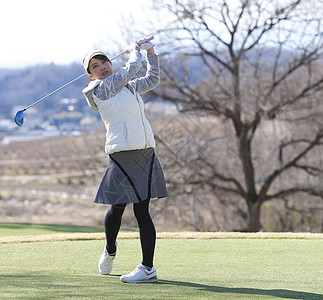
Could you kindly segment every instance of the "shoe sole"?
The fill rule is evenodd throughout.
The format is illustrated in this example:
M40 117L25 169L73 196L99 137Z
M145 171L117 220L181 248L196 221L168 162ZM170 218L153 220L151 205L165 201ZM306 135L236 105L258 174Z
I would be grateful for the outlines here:
M103 275L110 275L111 272L101 272L100 270L100 274Z
M134 283L138 284L143 283L154 283L158 281L157 276L155 276L151 278L150 279L138 281L139 280L134 280L134 281L121 279L122 282L125 283Z

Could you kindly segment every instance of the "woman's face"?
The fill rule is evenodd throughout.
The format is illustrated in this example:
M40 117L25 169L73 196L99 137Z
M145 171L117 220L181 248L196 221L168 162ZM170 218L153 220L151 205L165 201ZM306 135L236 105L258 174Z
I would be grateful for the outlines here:
M88 74L90 78L95 79L104 79L109 76L113 74L113 70L111 62L107 61L109 60L98 59L94 57L90 60L89 67L91 74Z

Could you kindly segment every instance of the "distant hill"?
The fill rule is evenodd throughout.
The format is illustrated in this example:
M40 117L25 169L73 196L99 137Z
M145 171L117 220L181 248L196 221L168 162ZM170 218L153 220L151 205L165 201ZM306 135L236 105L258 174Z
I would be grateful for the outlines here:
M1 104L0 117L5 117L9 115L14 107L24 107L32 103L61 86L72 80L78 76L84 73L83 65L74 63L69 65L57 65L53 64L45 65L39 65L22 69L12 70L6 70L2 69L0 72L0 92ZM52 99L39 104L38 107L40 109L44 108L49 109L55 105L55 101L64 98L78 98L83 97L81 91L83 87L87 84L88 78L83 78L49 98Z

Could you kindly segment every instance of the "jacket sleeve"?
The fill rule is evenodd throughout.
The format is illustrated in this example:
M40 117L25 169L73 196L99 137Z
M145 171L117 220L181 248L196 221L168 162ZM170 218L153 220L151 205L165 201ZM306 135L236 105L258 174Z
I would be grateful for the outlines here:
M148 53L147 58L147 70L145 76L130 81L129 83L139 94L143 94L151 90L157 86L159 85L160 79L159 62L158 55L149 55Z
M125 85L131 80L140 69L142 56L139 51L132 51L129 59L125 66L121 68L115 73L100 81L99 85L95 88L94 92L97 97L102 100L106 100L112 97L122 90Z

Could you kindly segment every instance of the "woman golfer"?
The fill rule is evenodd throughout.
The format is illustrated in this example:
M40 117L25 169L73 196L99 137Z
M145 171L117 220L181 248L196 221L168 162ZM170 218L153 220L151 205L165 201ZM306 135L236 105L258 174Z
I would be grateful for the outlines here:
M95 79L82 91L89 105L94 110L99 112L106 128L106 138L105 151L110 157L107 170L100 185L94 202L111 205L105 217L105 224L106 244L104 251L99 260L99 271L105 275L110 274L117 251L116 239L120 228L122 216L127 204L132 202L134 212L139 228L142 257L142 261L133 272L120 278L123 282L134 283L157 282L157 273L153 263L156 235L155 227L149 213L150 198L161 198L167 196L166 184L161 166L154 151L155 143L154 136L150 125L144 114L144 103L140 96L156 87L159 83L159 72L158 57L155 53L153 44L144 39L136 42L135 46L130 51L130 57L125 66L114 72L111 61L103 52L95 50L87 54L83 61L84 67L90 78ZM140 50L147 50L147 70L145 76L133 79L140 68L142 56Z

